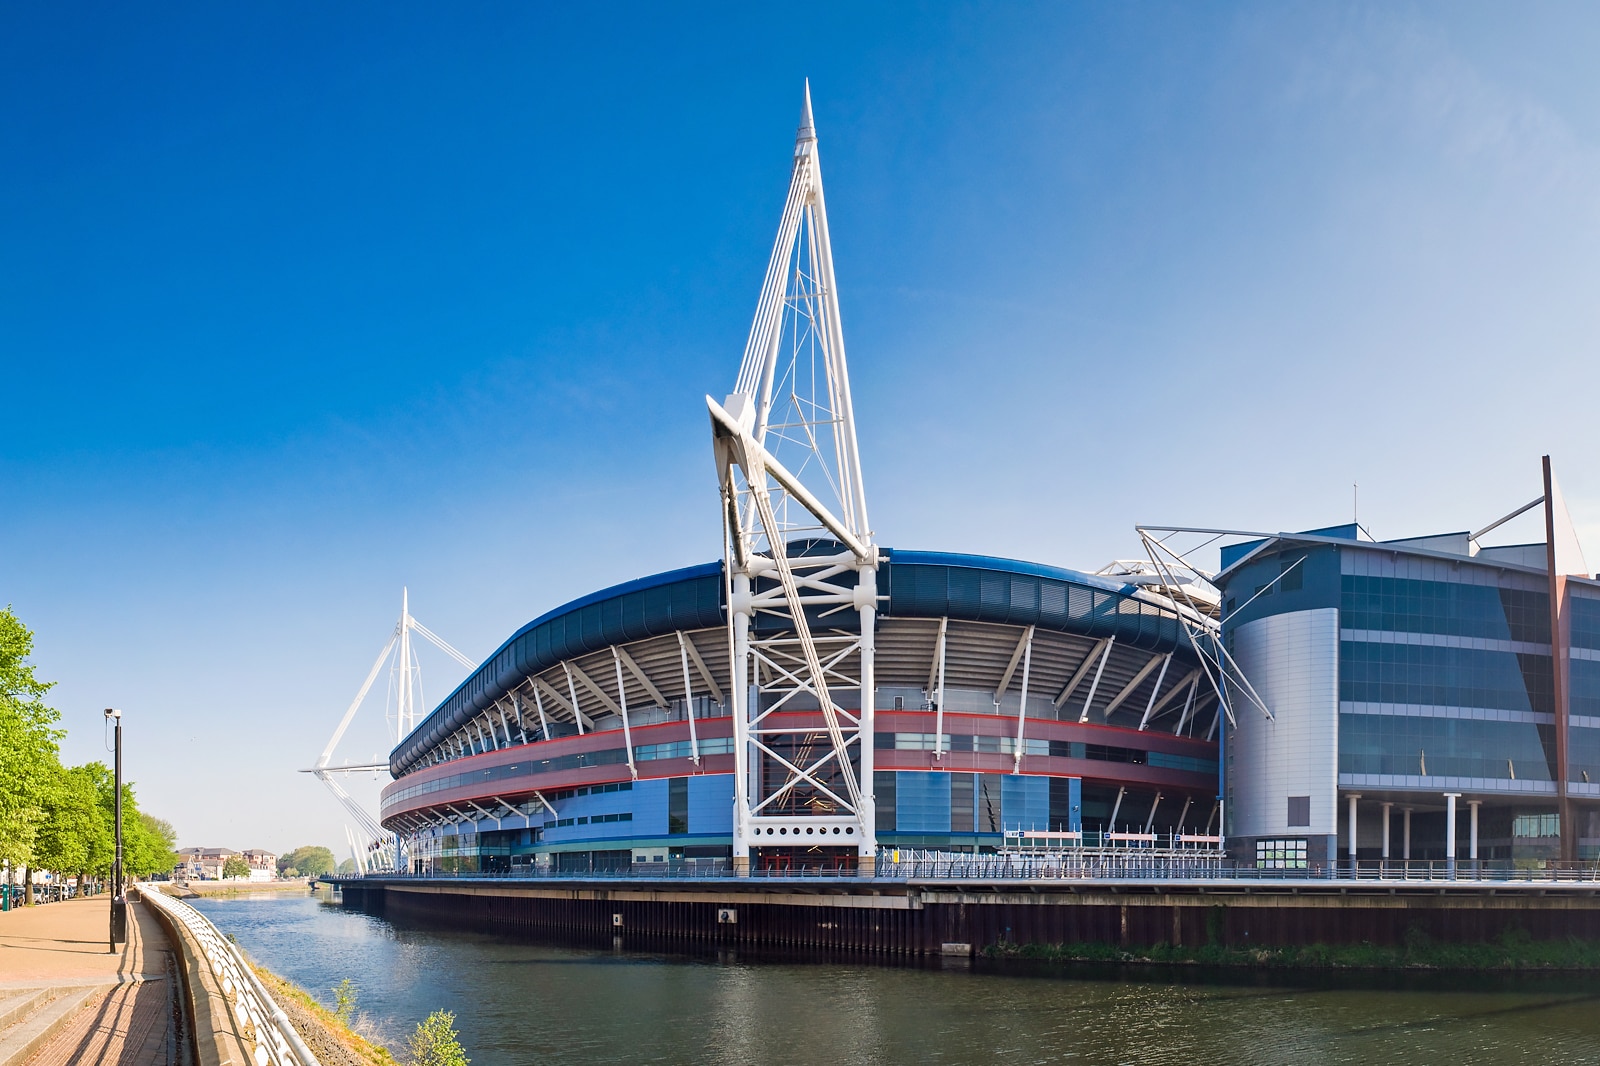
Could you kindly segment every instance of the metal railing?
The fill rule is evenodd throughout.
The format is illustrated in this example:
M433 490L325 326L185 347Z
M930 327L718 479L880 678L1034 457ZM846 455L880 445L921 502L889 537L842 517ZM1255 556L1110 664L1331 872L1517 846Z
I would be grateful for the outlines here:
M244 1039L256 1066L320 1066L317 1059L307 1046L286 1015L262 985L236 945L225 937L209 920L188 904L162 894L155 885L141 886L141 898L160 910L179 926L198 948L228 1003L239 1033Z
M758 880L1001 881L1067 880L1087 882L1150 881L1292 882L1419 884L1455 884L1461 887L1533 884L1568 884L1600 886L1600 861L1436 860L1343 861L1270 866L1238 861L1215 849L1180 846L1132 847L1113 841L1109 846L1088 846L1058 850L979 853L887 848L879 850L873 873L831 866L772 869L752 868L745 877ZM411 874L373 873L371 877L429 880L722 880L740 877L729 860L702 860L691 863L596 863L574 870L530 865L485 871L430 869Z

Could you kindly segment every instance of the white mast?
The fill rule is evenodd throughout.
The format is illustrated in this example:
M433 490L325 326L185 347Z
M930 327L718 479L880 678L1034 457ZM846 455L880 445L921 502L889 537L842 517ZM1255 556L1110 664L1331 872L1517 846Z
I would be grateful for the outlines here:
M807 83L786 203L734 391L720 404L708 396L723 507L727 563L736 763L734 835L734 866L747 872L751 847L845 847L854 851L862 868L871 870L876 850L872 750L877 553L867 515L814 122ZM779 716L793 711L822 713L822 728Z
M410 636L414 630L468 669L477 665L410 616L408 589L403 588L401 614L392 633L313 768L305 771L317 777L354 818L364 833L382 844L376 855L393 866L398 860L396 844L377 818L352 797L331 775L388 771L388 764L377 760L355 765L332 766L331 761L335 750L392 652L398 651L393 661L396 702L394 718L396 744L416 728L419 668ZM358 855L357 864L365 862Z

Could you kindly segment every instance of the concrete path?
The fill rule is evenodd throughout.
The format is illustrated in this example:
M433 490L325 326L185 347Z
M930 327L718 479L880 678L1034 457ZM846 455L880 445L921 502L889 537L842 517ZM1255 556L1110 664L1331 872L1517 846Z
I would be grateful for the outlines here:
M179 1038L178 991L172 953L164 930L142 904L130 906L129 939L115 954L108 950L109 898L104 896L17 909L0 915L0 1017L8 1016L4 1005L14 1003L11 1025L0 1031L0 1066L54 1066L71 1063L117 1066L183 1066L183 1041Z

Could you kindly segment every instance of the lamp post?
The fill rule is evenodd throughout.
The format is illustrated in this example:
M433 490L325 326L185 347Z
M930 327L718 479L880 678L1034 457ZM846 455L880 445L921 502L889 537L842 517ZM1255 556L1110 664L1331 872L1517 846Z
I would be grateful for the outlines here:
M107 708L104 713L107 720L115 723L114 760L114 856L112 876L112 893L109 938L109 953L115 953L119 944L127 941L127 913L123 882L123 841L121 785L122 781L122 713L119 709Z

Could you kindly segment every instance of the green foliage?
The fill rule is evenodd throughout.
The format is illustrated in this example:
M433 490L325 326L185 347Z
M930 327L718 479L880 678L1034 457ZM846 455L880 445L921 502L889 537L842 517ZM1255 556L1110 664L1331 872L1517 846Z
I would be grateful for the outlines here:
M279 858L278 865L281 872L290 867L296 868L299 875L314 878L333 872L336 864L332 851L326 847L314 846L302 846Z
M113 772L100 762L65 769L60 763L57 745L63 733L53 727L60 715L42 702L53 683L37 680L28 661L34 638L9 608L0 612L0 863L22 864L67 873L109 875L114 859ZM139 812L132 783L123 783L124 870L132 877L144 877L176 866L176 836L170 824Z
M355 874L356 870L356 866L353 859L347 858L340 863L337 869L337 873L342 876L350 876Z
M53 684L37 680L28 661L34 638L9 607L0 612L0 862L19 864L33 862L34 845L53 791L61 776L57 742L63 734L53 727L60 715L42 701Z
M221 870L223 879L248 878L250 874L250 865L240 856L235 855L227 857Z
M295 878L300 876L298 869L292 866L286 866L280 865L279 871L280 876L287 878Z
M177 842L177 834L171 823L145 812L139 812L138 817L149 852L149 861L152 873L170 871L178 865L179 857L176 846Z
M101 811L95 774L88 766L66 768L60 772L45 798L45 815L36 838L34 860L41 867L60 871L80 873L110 868L114 845L110 819Z
M353 984L350 978L346 977L337 985L332 988L335 1004L335 1015L339 1021L348 1026L351 1022L354 1012L358 996L358 991Z
M452 1028L455 1016L451 1011L436 1010L417 1026L408 1043L408 1049L414 1066L466 1066L470 1062L457 1038L459 1033Z

